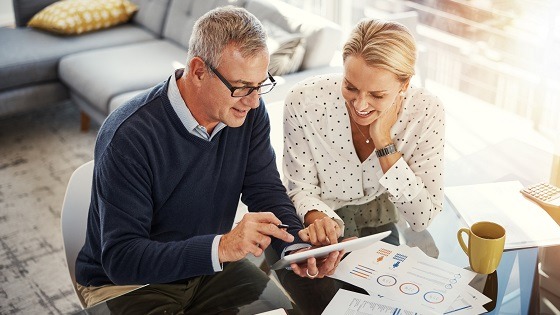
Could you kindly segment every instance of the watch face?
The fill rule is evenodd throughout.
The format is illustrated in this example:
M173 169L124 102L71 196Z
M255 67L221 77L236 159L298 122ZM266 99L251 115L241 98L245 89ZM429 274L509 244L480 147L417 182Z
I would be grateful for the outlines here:
M392 154L396 152L396 149L394 144L391 144L387 146L376 151L377 158L378 157L382 157L387 155Z

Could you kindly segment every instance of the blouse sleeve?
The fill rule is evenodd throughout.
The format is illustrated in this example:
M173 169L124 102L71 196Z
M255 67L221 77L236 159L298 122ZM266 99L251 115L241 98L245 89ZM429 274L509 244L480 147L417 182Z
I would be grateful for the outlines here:
M306 213L312 210L317 210L324 213L335 220L344 232L344 224L340 217L326 204L321 199L321 189L318 178L318 173L313 155L311 151L310 139L306 136L303 127L309 124L308 119L309 116L299 113L300 107L304 100L300 94L291 92L286 99L284 109L284 139L283 168L284 178L288 194L294 204L298 215L303 223Z
M444 108L439 99L435 97L424 97L420 95L412 98L408 106L426 108L426 110L418 110L416 116L411 119L409 126L414 130L407 139L402 139L398 144L399 151L409 150L410 154L404 154L384 175L381 170L377 174L380 184L385 187L390 194L389 199L395 204L400 214L406 219L413 231L420 231L426 229L436 215L443 210L443 177L444 161L443 163L445 126ZM412 151L404 146L414 146ZM423 101L425 107L418 103ZM419 125L414 129L413 124Z

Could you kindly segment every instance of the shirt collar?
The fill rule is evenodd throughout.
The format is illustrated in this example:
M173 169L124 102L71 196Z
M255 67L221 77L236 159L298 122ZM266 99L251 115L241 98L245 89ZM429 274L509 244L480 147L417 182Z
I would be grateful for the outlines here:
M200 125L194 117L181 96L177 83L177 80L183 75L184 69L177 69L170 80L167 95L174 110L185 127L190 133L198 136L207 140L211 140L219 131L226 127L225 123L219 122L213 130L212 135L208 135L206 128Z

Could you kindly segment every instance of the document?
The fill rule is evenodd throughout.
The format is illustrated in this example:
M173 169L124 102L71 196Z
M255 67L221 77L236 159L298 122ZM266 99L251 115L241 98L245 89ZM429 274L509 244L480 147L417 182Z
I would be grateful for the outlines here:
M544 210L534 203L528 200L519 192L524 186L518 181L508 181L495 183L449 187L445 187L445 195L455 210L463 219L468 226L479 221L493 221L503 226L506 230L505 250L531 247L556 245L560 244L560 227Z
M366 248L352 252L341 261L336 271L331 277L347 282L360 287L367 291L370 295L388 299L412 305L414 310L423 310L428 313L433 312L441 314L448 310L461 293L466 292L469 282L475 277L476 273L427 256L421 250L404 245L396 246L383 242L378 242Z
M447 310L444 314L447 315L459 315L466 314L464 315L479 314L486 313L487 312L483 305L491 301L491 299L487 297L482 293L478 291L470 286L467 286L465 291L461 293L458 297Z
M322 313L322 315L358 314L363 315L370 315L385 314L392 315L396 314L405 315L410 315L421 314L415 311L410 311L414 308L412 306L408 306L403 303L381 298L376 296L370 296L342 289L340 289L333 298Z
M256 315L285 315L287 314L285 310L281 308L279 309L273 310L265 312L259 313Z

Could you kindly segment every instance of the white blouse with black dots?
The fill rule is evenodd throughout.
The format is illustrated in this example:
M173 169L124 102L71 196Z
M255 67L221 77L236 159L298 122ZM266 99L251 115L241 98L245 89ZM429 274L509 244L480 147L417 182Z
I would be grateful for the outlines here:
M298 83L287 96L284 109L284 139L283 168L285 185L302 221L307 212L314 209L323 212L336 220L344 232L344 224L334 210L347 205L365 204L385 192L389 192L389 198L395 205L400 215L406 219L413 230L418 231L424 230L442 209L443 200L444 136L444 108L440 100L423 88L408 87L398 118L391 130L392 140L403 156L384 174L374 152L361 164L352 142L350 119L341 92L342 74L330 74L310 78Z

